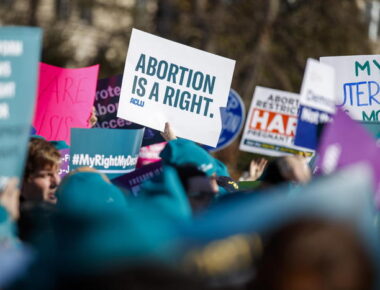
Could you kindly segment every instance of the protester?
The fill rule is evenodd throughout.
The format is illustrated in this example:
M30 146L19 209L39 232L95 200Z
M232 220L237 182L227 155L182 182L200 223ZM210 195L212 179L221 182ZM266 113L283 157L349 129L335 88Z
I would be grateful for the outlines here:
M266 188L278 185L285 182L302 185L308 183L311 179L311 171L308 165L306 160L303 156L295 155L280 157L269 162L267 166L260 179L261 183L259 188Z
M34 201L26 201L21 204L20 209L20 217L17 224L18 228L18 237L24 242L37 248L40 246L41 241L45 240L53 235L53 217L56 212L56 205L48 202Z
M162 174L142 184L137 200L144 204L151 205L157 208L166 215L177 220L190 220L192 216L191 207L184 188L181 182L177 172L172 166L164 166Z
M179 127L198 133L195 128L182 124L192 113L196 124L207 124L203 137L177 138L173 123L166 122L162 136L167 143L160 153L160 163L134 171L144 129L139 129L139 138L116 138L113 130L91 129L97 121L95 106L88 117L93 98L84 98L97 86L94 82L81 86L81 82L70 78L50 81L41 94L45 99L38 104L38 112L48 111L49 120L37 116L36 120L52 127L47 129L64 140L47 141L41 136L30 137L22 182L18 191L18 179L1 178L0 203L0 270L17 267L17 275L0 273L0 288L19 289L130 289L297 290L370 290L379 288L380 244L378 223L379 214L373 207L380 199L370 202L369 195L375 192L372 182L372 172L378 180L378 149L369 137L369 149L346 163L350 166L367 153L372 166L355 167L335 175L314 177L307 159L321 152L294 145L301 95L264 89L254 98L256 106L249 117L240 149L272 156L251 159L248 173L240 179L247 185L243 190L233 179L226 165L193 140L200 140L209 145L216 144L218 134L219 110L225 103L234 64L226 59L215 59L214 65L193 65L179 62L152 54L153 51L140 51L130 59L139 61L133 69L135 76L125 74L123 83L132 85L131 94L125 88L114 89L110 86L96 97L120 97L120 111L117 103L100 107L102 112L128 116L128 108L144 122L144 109L156 103L185 115ZM340 156L351 152L338 142L354 143L339 139L325 143L323 168L325 174L347 166ZM86 165L71 171L61 180L58 174L61 158L59 149L69 148L71 130L74 123L83 130L72 134L83 142L84 153L75 152L73 141L71 167ZM323 132L319 132L317 122L331 118L329 114L303 108L307 126L301 128L312 135L301 140L316 143L334 122L326 124ZM100 141L110 152L98 152L95 142L85 142L82 131L102 136L99 132L106 132L109 139ZM126 179L137 189L131 193L113 178L117 175ZM114 152L118 144L123 150L130 145L136 153ZM20 262L17 257L25 246L32 249ZM87 71L95 82L99 68L93 67ZM225 76L206 70L227 67ZM69 74L66 70L40 64L46 69ZM309 101L324 101L324 95L311 96ZM349 123L344 111L334 115L343 117L343 125ZM328 75L316 74L312 81L320 81ZM164 114L157 117L158 124L170 118ZM56 82L57 90L51 103L50 87L55 89ZM326 98L329 109L334 109L334 101ZM52 110L62 113L56 121ZM128 94L135 96L123 104ZM336 137L339 130L335 129L330 135ZM145 33L133 31L143 39ZM236 129L239 123L231 117ZM63 108L72 115L65 116ZM159 91L166 91L162 99ZM154 38L158 45L163 40ZM164 43L159 51L166 50Z
M56 194L59 202L58 205L59 210L63 211L86 212L96 212L121 207L123 208L127 208L127 201L123 193L115 186L110 183L108 178L93 169L85 168L75 171L74 171L65 177L59 187Z
M175 167L182 184L186 192L187 197L189 200L193 213L194 214L201 212L207 208L212 202L219 189L218 190L218 185L215 177L209 177L202 171L198 169L192 165L184 165Z
M203 172L208 176L215 178L219 186L216 197L238 189L238 185L232 179L225 164L212 156L205 150L190 140L182 139L177 139L173 130L169 123L166 123L164 131L162 135L167 142L168 142L163 150L161 151L160 156L165 163L175 166L193 165L199 170ZM229 189L231 184L234 189ZM224 179L219 177L225 177ZM211 178L210 181L212 183Z
M27 157L23 182L21 188L21 202L28 201L42 201L55 204L57 202L56 191L60 182L60 178L58 172L61 157L59 151L49 142L41 138L32 138L29 142L28 156Z
M263 255L259 264L255 281L250 289L259 290L331 290L357 290L374 289L374 267L367 251L358 235L351 226L341 223L315 219L306 219L293 222L280 228L270 236L265 244Z
M249 168L249 171L238 180L240 181L255 181L259 179L263 173L268 163L268 161L266 158L260 157L261 158L256 158L251 160Z

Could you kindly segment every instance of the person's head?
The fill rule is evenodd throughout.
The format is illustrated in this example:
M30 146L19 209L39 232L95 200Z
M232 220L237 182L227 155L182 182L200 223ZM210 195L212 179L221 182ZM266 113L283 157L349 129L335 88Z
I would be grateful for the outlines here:
M277 158L269 162L268 165L260 179L261 183L261 188L265 188L278 185L285 182L289 182L297 184L304 184L308 183L311 179L311 171L306 160L303 156L293 155L291 156L285 156Z
M70 171L66 176L71 176L77 173L82 172L91 172L96 173L100 175L104 181L110 184L111 184L111 182L107 176L103 173L94 168L86 166L83 166Z
M257 270L257 275L251 289L294 290L314 290L321 289L330 290L347 289L358 290L373 289L374 275L373 265L361 239L353 228L345 224L317 219L306 219L292 222L280 228L271 235L264 244L264 252Z
M58 174L60 159L61 157L59 151L49 142L41 138L30 138L29 147L21 193L21 200L34 201L43 201L51 203L56 203L57 201L55 194L57 188L60 182L60 178Z
M215 175L220 176L229 176L228 169L223 163L212 156L204 149L195 143L191 141L184 139L176 139L168 142L163 150L161 151L160 156L164 163L177 167L191 164L200 170L204 172L207 176L211 176Z
M64 177L57 191L57 195L59 202L58 209L65 212L78 213L83 213L85 212L91 214L100 212L103 210L110 210L127 207L127 200L122 191L112 184L106 176L95 169L87 167L83 167L73 171Z
M200 170L191 164L184 165L175 167L182 184L185 190L193 211L194 212L198 212L206 207L213 199L215 195L218 191L218 186L216 180L214 176L207 176L204 172Z

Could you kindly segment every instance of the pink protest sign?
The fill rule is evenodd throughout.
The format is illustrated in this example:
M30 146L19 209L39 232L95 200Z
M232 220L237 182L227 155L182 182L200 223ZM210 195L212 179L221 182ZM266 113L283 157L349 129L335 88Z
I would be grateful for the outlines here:
M162 143L158 143L146 146L140 148L139 157L136 167L139 168L148 164L160 161L161 159L159 156L160 152L163 150L167 143L168 142L160 142Z
M92 111L96 90L99 65L76 69L68 69L57 67L40 62L38 96L34 120L33 124L37 134L42 136L49 140L63 140L70 145L70 128L89 128L90 125L88 121Z
M379 209L380 207L380 149L377 147L375 139L370 135L362 125L351 119L343 110L337 110L336 114L333 118L333 122L326 124L317 153L318 158L317 163L318 171L323 174L328 174L345 167L360 162L364 162L370 165L372 169L376 190L376 203Z

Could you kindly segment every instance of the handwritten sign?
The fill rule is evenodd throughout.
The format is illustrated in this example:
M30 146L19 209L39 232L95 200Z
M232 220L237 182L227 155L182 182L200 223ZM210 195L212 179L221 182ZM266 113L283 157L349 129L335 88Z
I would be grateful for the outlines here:
M120 90L121 92L122 74L108 78L99 80L98 82L94 105L95 107L98 120L94 127L96 128L129 129L139 129L144 128L144 126L116 117L119 104ZM145 128L142 146L147 146L153 144L164 142L164 140L159 131L149 128Z
M85 166L94 168L106 174L111 179L130 172L134 170L136 166L141 145L144 129L130 129L126 130L106 129L100 129L96 128L88 129L73 128L71 131L72 144L70 150L70 170Z
M240 145L240 150L255 153L273 156L282 156L292 154L298 154L304 151L308 156L312 156L312 152L300 147L294 146L294 139L297 122L297 116L300 98L298 94L272 89L257 86L255 91L247 119L242 139Z
M88 128L90 125L88 121L91 115L96 89L99 66L97 65L89 67L76 69L66 69L53 66L44 63L40 63L40 75L37 104L35 116L33 124L38 134L44 137L48 140L63 140L70 145L70 129L75 127L78 128Z
M24 163L31 124L35 99L36 86L38 77L38 65L40 54L42 35L42 30L38 28L24 27L1 27L0 30L0 191L3 184L8 177L21 177L24 169Z
M371 121L375 122L380 121L380 83L379 79L380 65L380 55L359 55L357 56L347 56L325 57L321 57L320 61L334 67L336 71L336 81L335 90L337 97L337 105L344 108L345 111L349 113L352 118L356 120Z
M158 130L163 131L166 122L170 122L177 136L192 140L209 146L216 147L222 127L220 108L226 107L234 68L235 61L215 55L177 43L137 30L133 29L129 46L123 78L119 107L117 116L130 121Z
M295 145L312 149L316 149L318 141L318 130L321 125L330 121L332 115L335 111L335 88L334 90L335 73L334 68L329 65L322 63L312 59L308 59L301 89L301 94L299 114L295 140Z

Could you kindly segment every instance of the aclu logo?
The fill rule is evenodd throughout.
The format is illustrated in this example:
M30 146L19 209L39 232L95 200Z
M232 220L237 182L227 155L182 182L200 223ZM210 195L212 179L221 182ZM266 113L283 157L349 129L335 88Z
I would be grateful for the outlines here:
M145 102L136 98L131 98L130 103L131 103L138 106L143 107L144 107L145 103Z

